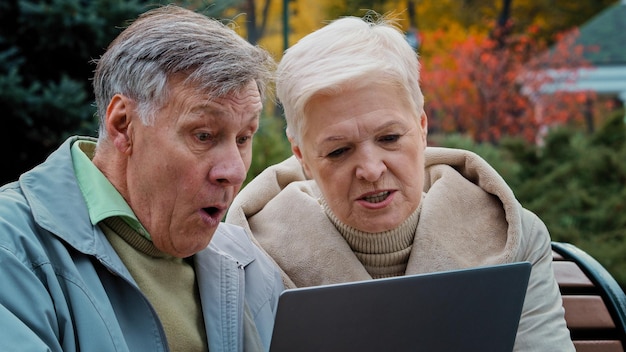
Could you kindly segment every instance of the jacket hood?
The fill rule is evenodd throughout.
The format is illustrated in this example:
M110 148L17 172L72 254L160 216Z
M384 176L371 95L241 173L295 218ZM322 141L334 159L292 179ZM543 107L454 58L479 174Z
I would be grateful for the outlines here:
M414 242L406 273L419 273L509 262L519 246L521 227L521 208L513 193L499 174L484 160L472 152L449 148L427 147L425 153L425 181L422 208ZM321 209L318 200L321 194L313 179L308 181L297 159L293 156L266 169L246 186L235 199L225 221L243 226L284 271L284 278L286 286L298 286L360 280L371 278Z

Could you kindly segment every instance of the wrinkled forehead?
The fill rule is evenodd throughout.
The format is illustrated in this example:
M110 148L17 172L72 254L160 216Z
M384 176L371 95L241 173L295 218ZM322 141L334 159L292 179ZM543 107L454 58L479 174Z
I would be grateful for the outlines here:
M207 87L204 85L188 79L185 75L178 74L168 78L167 89L167 95L163 101L166 102L175 99L195 98L203 100L214 105L226 105L241 109L245 109L253 112L260 113L263 108L263 98L256 81L251 80L241 86L235 87L225 90L218 87Z

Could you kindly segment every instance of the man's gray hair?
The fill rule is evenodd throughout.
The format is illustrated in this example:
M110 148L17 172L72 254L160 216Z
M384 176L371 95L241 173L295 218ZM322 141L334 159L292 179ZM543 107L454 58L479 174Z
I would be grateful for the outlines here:
M168 79L177 74L186 77L185 83L191 84L211 98L221 97L239 90L254 80L257 84L261 97L265 98L265 91L272 77L275 64L268 52L247 42L233 30L219 21L180 7L170 5L151 10L141 15L115 39L97 62L93 83L98 115L100 120L100 138L106 137L106 133L104 121L108 104L115 94L122 94L134 100L137 104L140 118L144 124L149 125L153 123L155 112L168 101Z

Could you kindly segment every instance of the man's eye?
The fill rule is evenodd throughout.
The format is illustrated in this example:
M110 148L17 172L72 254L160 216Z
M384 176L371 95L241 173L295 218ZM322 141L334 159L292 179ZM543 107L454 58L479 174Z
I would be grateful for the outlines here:
M252 137L253 136L242 136L237 138L237 143L240 145L244 145L250 141L251 141Z
M197 132L196 137L199 141L209 141L211 139L211 135L208 133L198 133Z

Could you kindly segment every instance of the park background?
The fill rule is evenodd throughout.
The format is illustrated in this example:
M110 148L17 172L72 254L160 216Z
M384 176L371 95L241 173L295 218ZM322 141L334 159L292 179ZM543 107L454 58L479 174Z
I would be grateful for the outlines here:
M174 2L228 23L250 42L265 47L278 61L287 47L328 21L345 15L364 16L371 10L394 17L420 56L422 67L421 81L426 100L426 111L429 117L429 145L459 147L475 151L493 165L510 185L521 203L544 220L554 240L572 243L589 253L608 269L622 287L626 287L626 133L624 103L626 87L621 94L606 88L610 82L592 86L581 84L585 73L626 66L626 1L590 0L417 0L411 1L351 0L207 0ZM101 55L110 41L138 14L160 3L156 1L125 0L1 0L0 5L0 148L1 157L0 184L17 179L21 173L41 162L68 136L78 134L97 136L97 122L91 85L95 59ZM291 155L279 104L270 99L266 104L259 131L254 140L254 158L247 182L265 168Z

